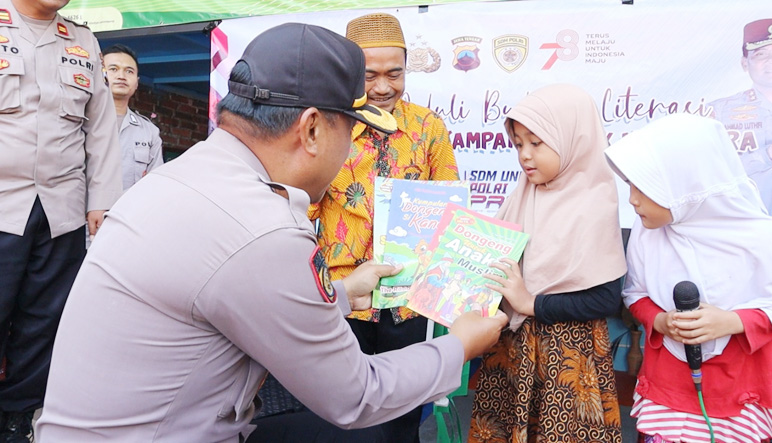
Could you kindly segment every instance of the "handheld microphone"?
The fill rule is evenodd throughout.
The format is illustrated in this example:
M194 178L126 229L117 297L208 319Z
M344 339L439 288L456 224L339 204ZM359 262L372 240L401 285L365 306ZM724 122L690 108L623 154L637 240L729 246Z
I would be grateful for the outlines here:
M694 283L690 281L682 281L675 285L673 292L673 298L677 311L682 312L695 310L699 308L700 298L698 289ZM692 372L692 378L698 391L701 391L701 385L702 377L701 368L702 360L701 345L692 345L684 344L685 351L688 365Z

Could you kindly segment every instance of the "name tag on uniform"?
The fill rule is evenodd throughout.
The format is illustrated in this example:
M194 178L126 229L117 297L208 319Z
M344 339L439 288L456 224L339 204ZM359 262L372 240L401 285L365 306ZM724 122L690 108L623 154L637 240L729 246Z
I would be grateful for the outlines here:
M324 301L328 303L335 303L336 299L336 293L332 285L328 267L324 258L321 252L321 248L317 246L309 259L309 263L314 274L315 281L318 289Z

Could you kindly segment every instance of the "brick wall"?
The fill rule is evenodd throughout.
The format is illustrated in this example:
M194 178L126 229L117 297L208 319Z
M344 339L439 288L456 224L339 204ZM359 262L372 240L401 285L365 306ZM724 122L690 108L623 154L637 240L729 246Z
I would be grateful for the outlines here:
M130 103L130 107L152 120L155 125L159 127L163 145L164 159L169 160L182 153L197 142L206 138L208 134L207 102L177 94L164 91L154 90L141 84Z

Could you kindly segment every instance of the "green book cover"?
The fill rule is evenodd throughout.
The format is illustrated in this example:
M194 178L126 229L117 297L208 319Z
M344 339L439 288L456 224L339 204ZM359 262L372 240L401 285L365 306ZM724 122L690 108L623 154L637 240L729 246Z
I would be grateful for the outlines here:
M521 227L516 224L492 218L451 203L447 207L429 248L433 252L427 268L415 281L406 295L408 300L407 307L448 328L459 315L472 310L479 310L484 318L496 314L502 295L484 285L496 283L483 276L494 272L504 277L502 272L489 265L505 257L519 262L530 235L520 232Z

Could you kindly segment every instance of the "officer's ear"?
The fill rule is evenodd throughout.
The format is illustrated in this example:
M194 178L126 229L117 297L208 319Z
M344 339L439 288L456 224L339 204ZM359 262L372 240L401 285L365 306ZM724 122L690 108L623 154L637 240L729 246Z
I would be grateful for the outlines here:
M743 56L741 59L741 65L744 71L747 72L749 67L748 64L748 56Z
M312 156L318 155L319 149L319 141L324 129L323 121L324 117L320 110L314 107L305 109L298 119L298 133L300 144L305 153Z

